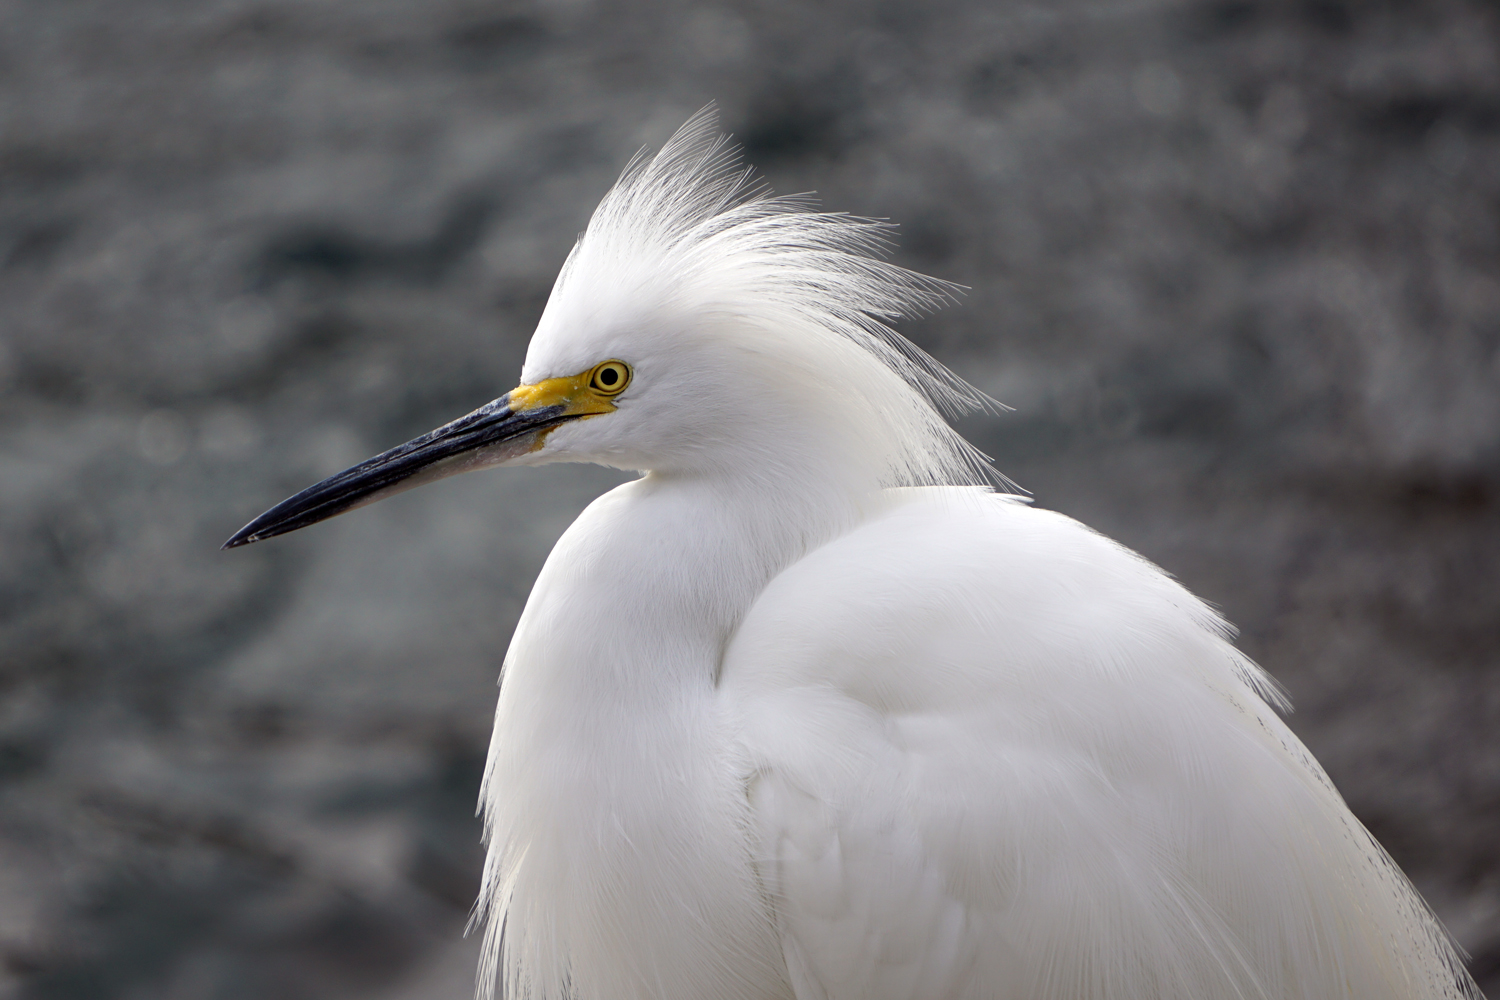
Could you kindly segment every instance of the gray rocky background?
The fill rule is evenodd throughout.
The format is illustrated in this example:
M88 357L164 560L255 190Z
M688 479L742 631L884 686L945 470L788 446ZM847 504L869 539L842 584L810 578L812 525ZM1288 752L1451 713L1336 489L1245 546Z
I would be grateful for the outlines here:
M622 477L594 468L502 471L448 481L267 544L221 554L217 544L257 512L320 477L483 403L514 384L527 338L573 238L625 159L711 99L778 191L818 190L828 207L900 221L899 262L973 287L963 305L903 329L1016 412L963 426L1041 504L1078 516L1170 569L1244 628L1240 643L1286 685L1298 705L1292 723L1467 949L1490 992L1500 988L1500 10L1476 0L1107 0L673 4L448 0L3 0L0 4L0 903L0 995L22 998L465 998L475 949L460 938L481 858L473 811L501 654L540 560L578 508Z

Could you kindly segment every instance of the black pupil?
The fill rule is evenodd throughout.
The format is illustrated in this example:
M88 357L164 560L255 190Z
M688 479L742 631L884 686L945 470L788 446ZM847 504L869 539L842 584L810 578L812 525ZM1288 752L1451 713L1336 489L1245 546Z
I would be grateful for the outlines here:
M613 386L619 379L618 371L611 367L602 370L599 377L602 384L606 386Z

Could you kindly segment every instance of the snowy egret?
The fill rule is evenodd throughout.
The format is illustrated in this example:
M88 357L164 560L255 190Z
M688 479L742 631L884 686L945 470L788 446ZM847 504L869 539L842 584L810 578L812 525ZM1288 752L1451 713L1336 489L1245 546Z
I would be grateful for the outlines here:
M254 520L226 543L232 547L296 529L420 483L480 467L582 460L644 473L595 501L561 537L537 580L508 652L482 793L488 848L478 913L487 923L480 990L500 983L509 998L600 1000L1146 1000L1405 1000L1478 996L1439 923L1278 715L1274 683L1232 647L1217 615L1144 559L1067 518L990 489L986 462L949 427L940 411L982 404L985 398L888 328L894 316L939 304L949 287L881 260L884 226L770 195L739 165L706 109L649 159L637 156L602 202L564 265L530 345L519 387L464 417L307 489Z

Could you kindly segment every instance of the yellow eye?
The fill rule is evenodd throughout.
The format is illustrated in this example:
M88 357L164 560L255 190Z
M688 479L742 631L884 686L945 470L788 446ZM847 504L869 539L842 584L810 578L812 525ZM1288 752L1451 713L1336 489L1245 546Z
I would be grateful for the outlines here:
M630 366L619 360L611 360L600 364L592 372L589 383L590 387L597 393L608 396L617 394L625 389L630 382L632 373Z

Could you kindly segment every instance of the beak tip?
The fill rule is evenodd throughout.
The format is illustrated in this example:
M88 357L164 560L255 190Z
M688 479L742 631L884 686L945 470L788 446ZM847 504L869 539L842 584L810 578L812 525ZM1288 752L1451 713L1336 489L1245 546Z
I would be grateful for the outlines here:
M221 547L221 551L223 551L247 545L260 540L260 535L243 529L229 538Z

